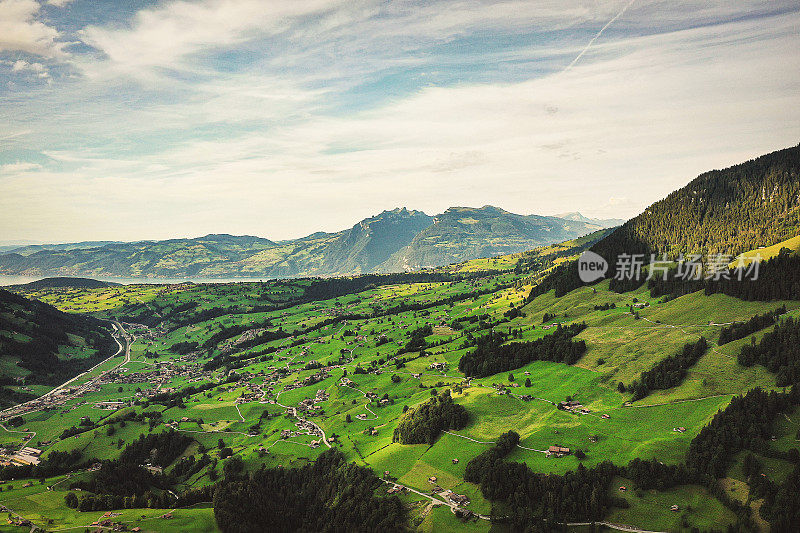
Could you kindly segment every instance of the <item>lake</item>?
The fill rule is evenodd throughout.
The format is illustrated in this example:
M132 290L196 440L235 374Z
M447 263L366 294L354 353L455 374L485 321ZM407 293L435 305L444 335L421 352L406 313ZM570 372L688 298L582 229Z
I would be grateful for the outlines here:
M81 277L128 285L129 284L171 284L184 282L205 283L255 282L266 280L270 278L207 278L197 277L175 278L120 278L99 276L97 277L83 276ZM4 275L0 274L0 286L16 285L28 283L55 276L36 276ZM60 277L71 277L69 276L57 276Z

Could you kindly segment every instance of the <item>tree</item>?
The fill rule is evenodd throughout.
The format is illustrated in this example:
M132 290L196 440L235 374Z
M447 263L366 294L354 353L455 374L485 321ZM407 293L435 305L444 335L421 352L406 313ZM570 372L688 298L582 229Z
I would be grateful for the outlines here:
M72 509L77 509L79 501L75 493L69 491L65 496L65 502L66 506Z
M525 385L525 387L531 387L531 382L530 378L526 378Z
M345 419L346 423L351 423L352 421L351 415L348 412Z
M510 382L514 382L515 381L515 377L514 377L513 373L509 373L508 377L508 381Z

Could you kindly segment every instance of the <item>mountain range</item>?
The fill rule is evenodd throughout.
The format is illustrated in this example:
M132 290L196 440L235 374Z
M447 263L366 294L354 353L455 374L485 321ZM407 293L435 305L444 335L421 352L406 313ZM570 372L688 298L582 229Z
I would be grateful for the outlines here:
M587 218L578 213L569 213L562 216L518 215L490 205L479 208L453 207L435 216L404 208L397 208L363 220L348 229L334 233L319 232L295 240L275 241L260 237L213 234L197 238L186 238L157 241L120 242L107 241L25 246L9 250L0 255L0 274L123 277L210 277L283 277L349 275L366 273L407 271L439 266L471 259L518 252L579 237L597 230L622 224L622 220L600 220Z

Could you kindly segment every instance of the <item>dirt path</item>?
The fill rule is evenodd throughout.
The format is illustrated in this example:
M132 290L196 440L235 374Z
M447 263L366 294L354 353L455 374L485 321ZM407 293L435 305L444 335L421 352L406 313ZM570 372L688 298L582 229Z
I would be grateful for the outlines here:
M372 411L369 407L369 401L368 401L363 407L372 414L374 418L365 418L361 420L378 420L378 415ZM368 399L368 397L366 393L360 389L351 385L343 384L345 383L340 383L341 386L347 387L357 391L361 393L364 397Z
M443 432L453 436L459 437L476 443L483 444L495 444L495 441L481 441L462 435L448 431L443 431ZM517 443L517 447L523 449L540 453L547 453L547 450L540 450L523 446Z
M622 407L623 409L630 408L643 408L674 405L681 403L694 402L714 398L724 397L735 396L734 394L720 394L718 395L714 395L697 398L678 400L673 401L664 403L643 405L630 405Z

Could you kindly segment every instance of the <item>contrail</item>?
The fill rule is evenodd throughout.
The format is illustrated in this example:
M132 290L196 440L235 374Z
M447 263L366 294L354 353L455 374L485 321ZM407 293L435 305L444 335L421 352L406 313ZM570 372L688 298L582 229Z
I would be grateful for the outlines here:
M618 18L622 16L625 12L636 0L630 0L630 2L623 7L613 18L609 20L589 42L584 48L566 68L561 72L565 72L575 65L607 28L615 22Z

